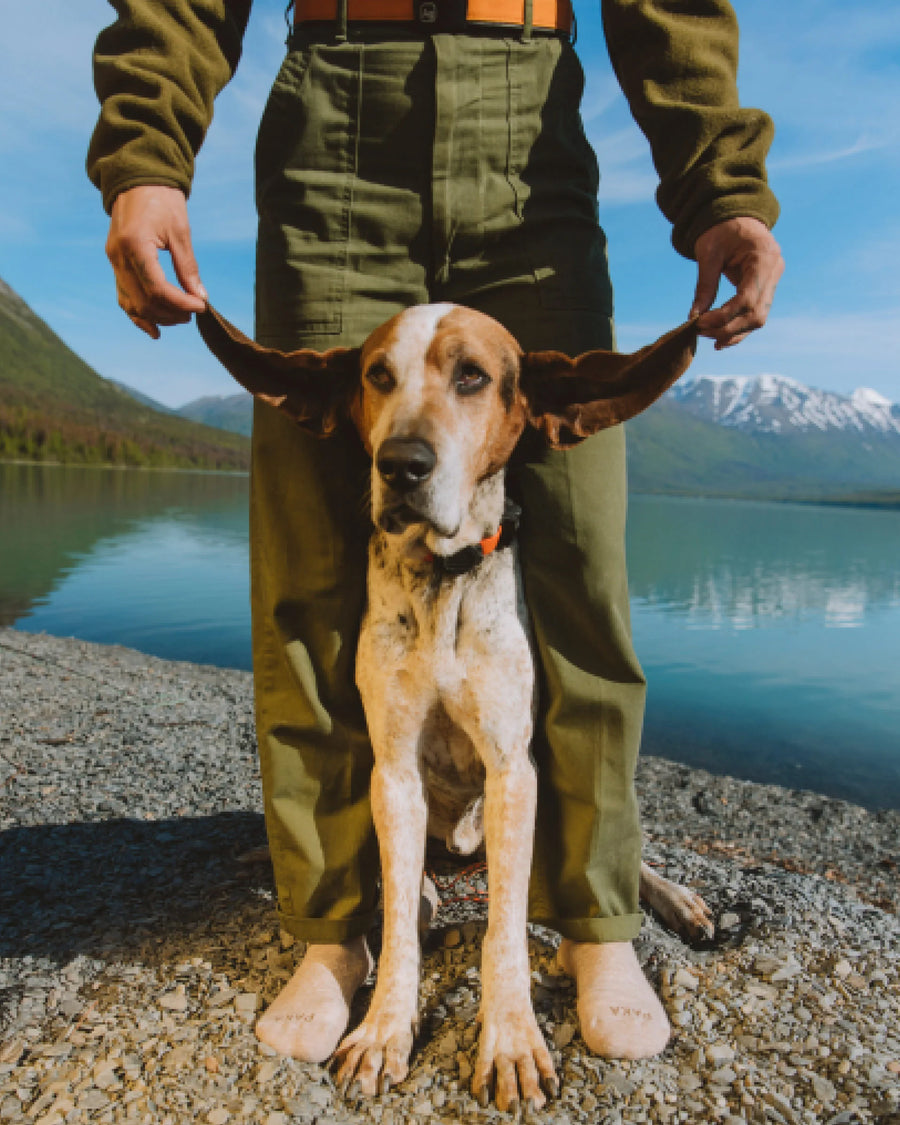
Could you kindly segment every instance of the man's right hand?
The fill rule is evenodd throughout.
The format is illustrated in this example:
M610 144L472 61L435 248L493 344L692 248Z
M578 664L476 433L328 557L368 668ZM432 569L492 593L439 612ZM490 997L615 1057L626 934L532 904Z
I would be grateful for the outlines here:
M188 322L192 314L203 311L207 299L193 251L185 197L181 189L158 185L134 187L118 195L113 204L106 252L114 270L119 304L136 326L156 340L160 335L159 327ZM159 250L168 250L181 289L167 281L159 260Z

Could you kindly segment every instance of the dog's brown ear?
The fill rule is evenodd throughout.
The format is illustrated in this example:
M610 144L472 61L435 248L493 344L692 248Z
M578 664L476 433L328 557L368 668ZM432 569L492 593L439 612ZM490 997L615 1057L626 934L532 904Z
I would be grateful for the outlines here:
M348 407L358 383L360 349L336 348L322 353L305 349L287 353L261 346L247 337L208 304L206 310L196 316L198 328L208 347L238 382L260 400L276 407L305 429L321 436L331 433Z
M696 321L689 321L637 352L628 354L605 351L591 351L573 359L559 352L534 352L523 355L519 386L525 398L528 421L543 432L553 448L567 449L595 433L633 417L653 403L686 371L695 353L697 340Z

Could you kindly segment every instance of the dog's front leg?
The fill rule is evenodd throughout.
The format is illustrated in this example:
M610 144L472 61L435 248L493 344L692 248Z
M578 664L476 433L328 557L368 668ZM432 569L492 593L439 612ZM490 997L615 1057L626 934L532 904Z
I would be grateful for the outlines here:
M495 1074L495 1102L501 1111L515 1109L521 1099L539 1109L546 1101L541 1084L554 1093L558 1085L551 1057L535 1018L530 997L530 976L527 943L527 894L533 844L537 784L535 770L527 754L526 745L509 760L487 766L485 793L485 832L489 886L488 928L483 948L481 1026L477 1064L473 1077L473 1094L486 1106Z
M380 849L383 887L383 943L375 988L369 1010L363 1022L343 1040L336 1053L338 1086L344 1091L357 1082L362 1093L372 1096L405 1079L417 1018L419 967L418 922L423 869L427 808L422 775L418 764L416 740L405 746L393 739L387 751L373 733L376 760L371 783L372 814Z

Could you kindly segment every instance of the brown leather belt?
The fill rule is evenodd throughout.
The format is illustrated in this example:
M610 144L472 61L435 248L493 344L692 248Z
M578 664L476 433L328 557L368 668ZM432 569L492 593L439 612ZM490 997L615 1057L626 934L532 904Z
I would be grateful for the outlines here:
M347 0L347 23L380 23L403 24L426 35L438 32L460 32L499 29L523 29L525 20L525 0ZM570 0L533 0L532 26L535 30L571 35L574 22ZM334 22L338 16L338 0L294 0L294 26L312 23Z

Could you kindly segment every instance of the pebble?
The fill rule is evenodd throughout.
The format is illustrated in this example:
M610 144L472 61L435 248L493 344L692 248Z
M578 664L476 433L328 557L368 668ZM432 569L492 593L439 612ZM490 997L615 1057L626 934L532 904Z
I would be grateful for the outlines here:
M675 972L672 983L677 988L682 988L690 990L696 990L699 986L699 978L692 972L687 969L682 967Z
M478 952L484 933L484 905L473 900L443 905L423 955L422 1024L407 1080L384 1097L357 1107L340 1099L327 1069L284 1059L254 1040L252 1023L290 973L303 947L278 927L270 868L264 859L239 862L265 844L253 734L251 678L241 672L169 663L122 650L0 629L0 752L25 767L0 789L0 827L5 845L0 904L5 926L0 978L6 1025L0 1050L0 1125L61 1125L65 1120L173 1125L192 1120L217 1125L410 1125L420 1117L435 1125L475 1122L483 1117L470 1093L481 987ZM645 972L660 989L676 1033L657 1059L613 1063L590 1056L578 1032L574 987L555 965L556 936L539 926L528 926L536 1014L556 1063L562 1094L539 1115L549 1125L889 1125L900 1115L900 921L895 862L900 813L873 813L822 796L721 778L658 759L643 759L638 774L649 858L666 875L702 889L720 920L724 941L694 950L648 917L636 944Z
M183 1012L187 1010L188 1004L188 1000L183 991L179 992L177 991L163 995L159 1000L159 1004L162 1008L178 1012Z
M837 1095L837 1090L833 1082L817 1074L813 1074L810 1079L814 1094L820 1101L826 1104L832 1103L835 1099Z
M560 1050L568 1046L572 1041L575 1036L577 1029L575 1023L567 1022L556 1027L553 1033L552 1039L555 1047Z

